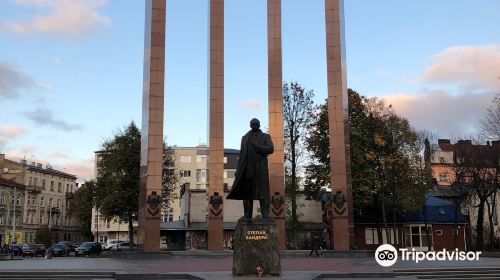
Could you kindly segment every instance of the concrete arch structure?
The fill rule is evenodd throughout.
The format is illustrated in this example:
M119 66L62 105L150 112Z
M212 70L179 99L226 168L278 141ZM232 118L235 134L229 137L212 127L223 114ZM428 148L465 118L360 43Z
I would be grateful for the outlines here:
M164 96L165 34L166 0L146 0L144 75L141 152L141 178L139 196L139 229L138 244L146 252L160 251L160 225L159 196L161 192ZM333 199L333 219L334 249L339 250L349 250L353 241L353 233L348 118L344 36L343 0L325 0L326 45L328 92L328 101L331 165L331 180ZM223 205L217 203L219 195L223 195L224 137L224 0L209 0L209 109L209 146L208 167L210 171L208 193L209 200L208 235L208 249L214 251L223 250ZM275 152L269 157L269 165L271 198L284 195L283 120L282 92L281 0L267 0L268 75L268 98L269 132L275 146ZM285 250L285 211L270 211L278 227L280 248ZM271 202L271 207L286 207L283 205L273 206Z

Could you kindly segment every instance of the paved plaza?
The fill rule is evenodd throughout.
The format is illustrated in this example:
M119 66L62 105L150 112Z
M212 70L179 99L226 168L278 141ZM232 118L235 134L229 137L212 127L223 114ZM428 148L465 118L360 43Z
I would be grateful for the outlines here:
M231 275L232 261L232 256L223 256L218 258L196 257L187 257L160 259L127 259L80 257L65 257L49 259L39 258L30 258L6 261L0 261L0 272L14 271L35 272L89 271L114 272L124 274L187 274L204 279L234 279ZM411 262L399 262L389 269L381 267L371 258L314 258L295 257L282 259L283 274L279 277L265 277L269 279L317 279L321 275L334 275L337 279L343 275L347 277L373 277L378 275L382 277L386 273L390 273L394 270L400 271L405 269L416 270L448 269L487 268L500 267L500 258L482 258L478 261L422 262L418 264ZM418 279L410 275L403 276L395 275L395 279ZM256 277L239 277L236 279L252 279ZM331 279L327 277L322 279Z

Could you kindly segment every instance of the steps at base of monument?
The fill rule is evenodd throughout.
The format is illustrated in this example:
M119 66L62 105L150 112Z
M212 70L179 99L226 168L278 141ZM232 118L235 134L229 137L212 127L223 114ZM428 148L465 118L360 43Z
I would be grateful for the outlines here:
M480 280L495 279L499 279L500 269L496 268L451 268L447 269L443 268L441 269L397 269L393 270L395 275L402 276L413 276L419 279L424 279L428 280L432 279L441 280L456 280L471 279Z
M75 272L65 271L52 271L54 272L46 271L4 271L0 273L0 280L7 279L15 280L41 279L45 280L49 279L60 280L108 280L115 279L115 272L83 272L79 271Z

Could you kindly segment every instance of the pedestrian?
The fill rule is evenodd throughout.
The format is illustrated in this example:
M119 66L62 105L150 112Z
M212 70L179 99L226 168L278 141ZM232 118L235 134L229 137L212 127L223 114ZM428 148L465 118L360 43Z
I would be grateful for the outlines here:
M45 258L47 259L51 259L53 255L53 247L51 246L46 250L46 254Z
M99 256L100 256L102 250L102 246L98 241L96 244L96 255Z
M326 251L327 249L327 243L329 238L329 234L327 229L325 228L322 232L322 242L321 249L322 251Z
M313 252L315 252L317 257L319 257L318 251L317 251L319 244L319 239L317 235L315 233L313 236L312 234L309 244L309 246L311 250L309 256L310 257L311 257Z

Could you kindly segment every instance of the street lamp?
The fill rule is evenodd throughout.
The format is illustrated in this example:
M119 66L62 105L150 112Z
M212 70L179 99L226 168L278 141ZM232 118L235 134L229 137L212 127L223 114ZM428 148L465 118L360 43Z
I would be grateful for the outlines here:
M17 243L16 238L16 190L17 190L16 186L14 186L13 199L13 220L12 224L13 232L13 236L12 243Z

